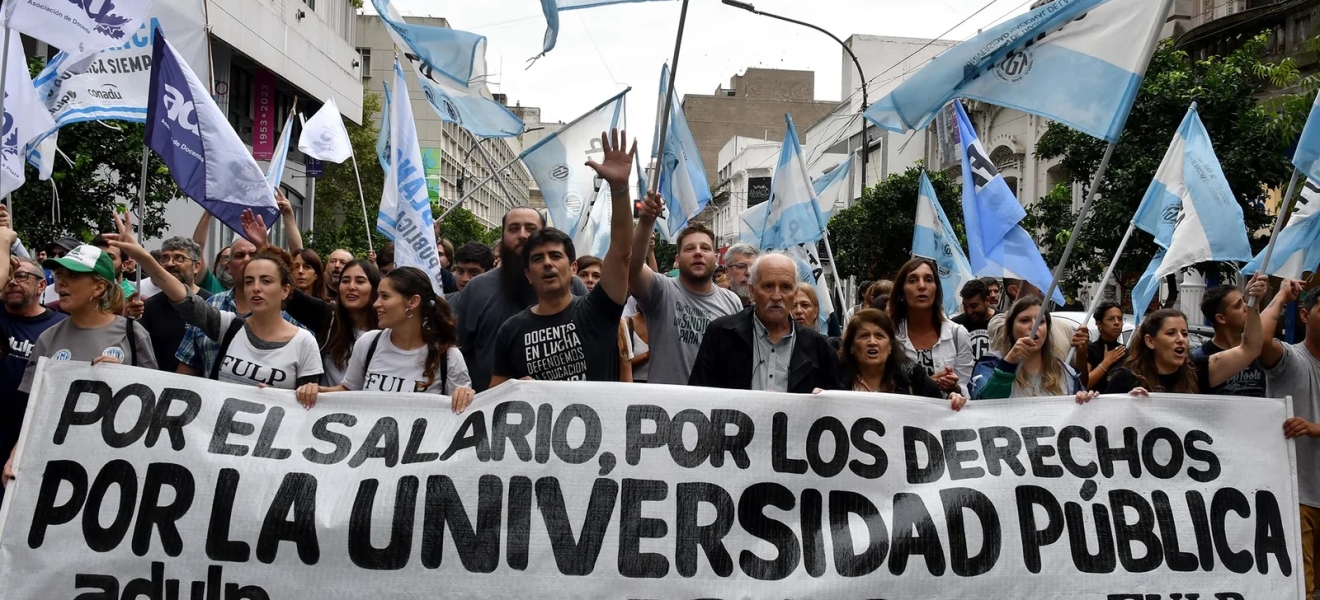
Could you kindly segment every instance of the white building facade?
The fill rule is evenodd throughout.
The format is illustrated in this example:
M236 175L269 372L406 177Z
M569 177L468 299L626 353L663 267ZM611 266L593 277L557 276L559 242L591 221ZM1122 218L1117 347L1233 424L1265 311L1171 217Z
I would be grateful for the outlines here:
M715 235L717 246L722 248L737 243L740 229L739 215L749 207L768 201L770 197L770 189L780 152L781 142L738 136L729 140L719 152L717 178L714 187L714 198L703 213Z

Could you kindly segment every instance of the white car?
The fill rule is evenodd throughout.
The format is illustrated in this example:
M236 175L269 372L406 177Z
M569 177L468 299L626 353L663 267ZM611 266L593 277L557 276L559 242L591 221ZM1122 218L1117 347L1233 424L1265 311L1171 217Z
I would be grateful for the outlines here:
M1189 325L1189 349L1197 349L1205 342L1213 338L1214 333L1212 328L1201 325ZM1065 311L1057 311L1050 313L1052 318L1060 320L1074 328L1078 327L1085 316L1085 312ZM1133 315L1125 314L1123 328L1120 338L1121 343L1128 344L1136 329L1136 325L1133 321ZM1087 323L1091 341L1096 341L1100 338L1094 319Z

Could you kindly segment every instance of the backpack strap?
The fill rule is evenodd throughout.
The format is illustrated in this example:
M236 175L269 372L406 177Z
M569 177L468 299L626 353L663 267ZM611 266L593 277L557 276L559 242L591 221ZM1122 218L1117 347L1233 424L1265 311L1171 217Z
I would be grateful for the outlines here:
M243 328L245 320L239 317L235 317L232 321L222 337L221 343L217 354L209 375L209 379L218 380L221 366L223 359L228 353L230 347L234 339Z
M448 356L449 348L446 348L440 359L440 376L439 380L441 387L440 394L452 393L452 390L447 390Z
M136 321L131 317L126 317L127 321L126 336L129 349L130 366L137 366L136 353L136 332L135 325Z
M363 373L364 381L369 369L371 363L378 346L381 337L385 332L381 329L369 344L364 361Z

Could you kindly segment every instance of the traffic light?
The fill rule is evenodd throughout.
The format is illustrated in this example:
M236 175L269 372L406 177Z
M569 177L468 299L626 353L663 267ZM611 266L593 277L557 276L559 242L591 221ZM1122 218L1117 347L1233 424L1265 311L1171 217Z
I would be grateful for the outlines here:
M635 200L633 210L633 219L640 219L643 204L643 200Z

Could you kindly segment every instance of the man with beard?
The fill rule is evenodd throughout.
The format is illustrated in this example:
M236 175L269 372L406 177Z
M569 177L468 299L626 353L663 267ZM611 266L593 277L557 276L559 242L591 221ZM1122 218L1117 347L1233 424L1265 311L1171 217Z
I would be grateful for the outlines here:
M499 266L470 280L458 297L454 307L458 329L458 339L476 391L481 392L489 387L495 352L495 340L500 327L510 318L536 303L537 299L524 267L522 257L523 247L532 234L546 226L543 214L530 207L516 207L505 214L502 221ZM571 287L573 296L585 295L588 291L579 279L571 278Z
M524 270L523 275L535 291L536 303L510 318L500 328L496 336L490 386L494 387L508 380L529 378L546 381L619 381L621 368L620 345L620 319L628 294L629 251L633 235L628 182L636 150L635 142L630 152L625 133L615 130L601 139L603 162L591 160L586 163L611 189L610 245L601 261L601 278L589 294L575 298L572 289L575 250L571 236L556 229L539 229L524 242L520 258ZM502 252L507 262L500 270L512 268L510 252ZM478 282L479 278L468 284L469 291ZM465 291L463 304L469 300Z
M750 305L752 296L749 285L750 277L750 267L757 259L759 252L754 246L746 243L736 243L728 248L725 254L725 261L729 278L729 290L735 293L741 301L743 308Z
M958 292L962 301L963 313L949 319L962 326L968 331L972 347L973 358L978 361L990 351L990 339L987 331L989 323L996 313L989 299L989 292L984 279L974 279L966 282Z
M4 310L0 312L0 330L6 334L6 347L0 351L0 453L7 457L17 441L26 411L28 394L19 392L18 388L30 359L35 342L45 330L66 318L65 314L45 308L38 302L47 286L42 265L28 259L18 261L11 278L3 288ZM0 490L0 500L4 496Z
M147 329L154 349L160 349L157 361L160 369L167 372L176 372L179 362L175 355L185 334L187 326L166 294L154 294L146 301L141 323ZM197 275L203 268L201 262L201 247L191 239L179 236L165 240L161 248L160 264L192 293L206 300L213 295L196 284Z
M663 208L659 194L652 193L647 195L633 238L633 249L629 266L630 293L637 299L639 308L655 326L649 329L651 354L648 383L683 385L687 383L708 325L713 319L741 312L743 303L734 292L715 286L712 280L718 257L713 234L705 225L693 224L680 231L677 238L679 277L675 279L653 271L646 262L655 222Z
M337 296L339 284L342 272L346 265L354 259L353 254L347 250L343 249L336 249L329 254L326 264L326 270L329 276L328 294L332 299Z
M797 266L791 257L778 252L760 256L749 270L753 308L716 319L707 328L687 385L730 389L803 393L840 388L837 355L823 335L792 320L789 309L798 285Z

